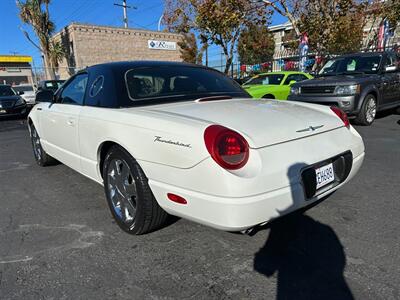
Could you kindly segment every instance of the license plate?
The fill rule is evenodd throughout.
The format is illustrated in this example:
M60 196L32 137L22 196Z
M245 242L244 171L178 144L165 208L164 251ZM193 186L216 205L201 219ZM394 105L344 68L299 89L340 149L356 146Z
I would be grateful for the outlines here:
M335 180L334 174L333 165L332 163L329 164L316 169L315 171L316 173L316 180L317 184L316 189L318 189L326 185Z
M0 114L3 114L7 112L6 110L2 109L0 109Z

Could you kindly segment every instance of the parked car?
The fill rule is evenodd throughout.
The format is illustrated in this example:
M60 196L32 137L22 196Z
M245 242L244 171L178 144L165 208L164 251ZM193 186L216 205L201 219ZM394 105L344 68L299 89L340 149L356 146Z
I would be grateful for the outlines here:
M65 80L45 80L39 82L37 88L38 91L45 90L50 90L54 92L57 91L58 88L61 87Z
M313 78L310 74L302 72L285 71L283 72L273 72L260 74L252 78L243 84L243 88L254 98L262 98L275 99L286 100L290 92L290 88L292 84L305 80Z
M375 119L377 112L383 110L400 106L400 81L399 56L394 52L373 52L369 53L359 53L342 56L330 59L326 63L319 73L317 78L303 82L294 84L291 89L289 100L338 106L347 113L355 118L355 122L362 125L371 125Z
M15 86L12 87L14 91L15 91L24 99L28 106L29 107L35 105L35 91L33 86L29 84L23 84Z
M361 166L364 155L364 147L361 137L350 125L346 116L340 109L308 104L268 100L253 101L238 84L218 71L201 66L182 63L141 61L100 64L79 72L68 80L54 95L49 91L38 92L39 102L29 114L28 121L35 159L40 166L46 166L56 159L104 186L106 198L113 217L122 229L133 234L145 233L160 227L169 213L224 230L241 231L310 205L332 193L353 177Z
M13 90L10 85L6 85L0 84L0 117L5 116L25 116L27 113L27 105L24 99Z

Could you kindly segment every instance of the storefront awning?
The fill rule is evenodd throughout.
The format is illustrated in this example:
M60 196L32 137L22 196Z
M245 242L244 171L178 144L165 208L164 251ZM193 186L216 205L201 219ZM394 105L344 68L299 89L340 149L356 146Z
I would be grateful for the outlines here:
M32 57L30 56L9 55L0 55L0 63L4 63L8 62L15 63L28 63L32 62Z

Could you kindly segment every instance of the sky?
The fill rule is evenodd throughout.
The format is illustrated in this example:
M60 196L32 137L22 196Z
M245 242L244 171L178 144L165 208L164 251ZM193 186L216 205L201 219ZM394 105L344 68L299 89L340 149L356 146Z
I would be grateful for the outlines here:
M123 26L123 12L122 7L115 6L114 3L122 4L122 0L52 0L50 7L50 13L51 19L56 23L56 32L60 30L72 22L86 23L90 24L112 26ZM29 26L22 23L19 18L15 0L0 0L0 55L29 55L33 57L35 66L41 66L41 60L39 51L31 43L27 41L20 28L26 29L33 39L34 35ZM137 9L128 9L128 15L129 27L134 28L157 30L158 21L163 11L163 0L148 0L144 1L134 0L127 0L127 5L135 7ZM219 61L221 56L221 50L217 47L210 47L209 52L209 61ZM285 22L285 18L275 14L272 20L273 25Z

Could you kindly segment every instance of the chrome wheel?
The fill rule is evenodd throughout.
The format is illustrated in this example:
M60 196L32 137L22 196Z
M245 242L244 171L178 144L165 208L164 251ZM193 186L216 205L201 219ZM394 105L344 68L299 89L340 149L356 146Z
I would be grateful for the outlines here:
M107 189L115 212L122 222L129 224L133 222L135 218L136 212L136 206L137 193L136 184L134 178L130 169L126 161L121 159L113 159L110 163L108 168L107 175Z
M366 106L366 119L368 123L372 123L374 120L376 116L376 112L377 108L375 99L371 98L370 98Z
M33 126L31 130L31 135L32 143L34 154L37 160L40 161L42 158L42 149L40 143L40 139L35 128Z

